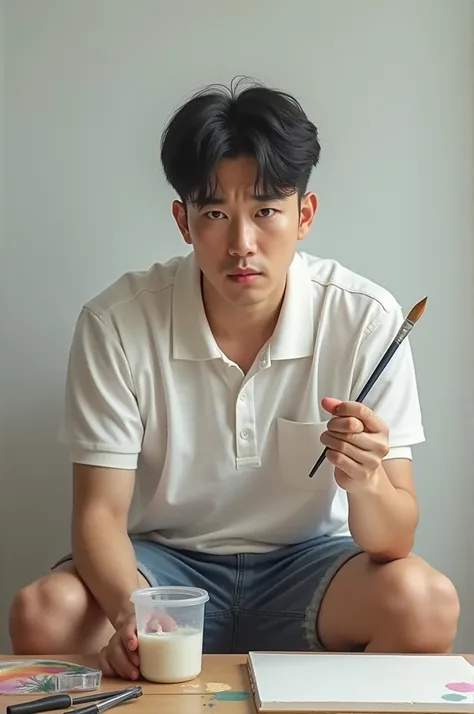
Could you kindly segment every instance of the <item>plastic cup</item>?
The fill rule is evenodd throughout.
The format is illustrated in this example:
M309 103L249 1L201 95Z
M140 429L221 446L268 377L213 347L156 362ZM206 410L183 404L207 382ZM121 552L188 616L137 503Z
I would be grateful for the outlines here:
M130 599L135 608L139 646L140 670L143 677L151 682L168 683L189 681L200 674L202 666L203 633L205 604L210 599L207 590L191 587L170 586L168 587L151 587L133 591Z

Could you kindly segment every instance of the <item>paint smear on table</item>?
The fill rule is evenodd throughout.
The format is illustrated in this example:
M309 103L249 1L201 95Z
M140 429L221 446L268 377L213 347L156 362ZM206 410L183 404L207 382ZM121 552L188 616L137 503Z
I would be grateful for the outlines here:
M214 698L218 701L235 702L244 701L250 699L251 695L248 691L223 691L216 693Z
M227 684L219 682L205 682L206 691L209 693L218 693L225 692L231 690L231 686Z
M205 684L208 692L212 693L212 696L208 705L211 708L215 707L218 702L238 702L245 701L251 698L252 694L247 691L239 690L232 690L230 686L222 683L217 683L209 682Z

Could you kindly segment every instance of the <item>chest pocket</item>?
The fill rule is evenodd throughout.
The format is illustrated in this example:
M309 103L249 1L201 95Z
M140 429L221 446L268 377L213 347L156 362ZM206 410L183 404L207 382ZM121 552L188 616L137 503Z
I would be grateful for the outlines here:
M325 447L320 441L320 437L327 427L327 422L304 423L288 421L282 418L277 418L277 440L279 471L280 478L286 484L296 489L328 495L337 493L337 485L334 478L334 468L326 459L312 478L308 477L310 472Z

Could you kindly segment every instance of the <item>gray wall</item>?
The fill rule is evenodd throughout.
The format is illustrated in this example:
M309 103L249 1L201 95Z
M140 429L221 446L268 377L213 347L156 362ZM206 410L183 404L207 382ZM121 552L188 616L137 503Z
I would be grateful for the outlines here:
M299 3L242 0L229 6L220 0L164 2L150 0L6 0L6 260L1 260L1 285L9 300L1 316L2 358L8 361L1 373L6 443L1 458L1 536L0 645L7 649L6 616L13 591L41 573L69 547L70 473L66 457L56 441L67 355L74 322L82 303L127 269L140 269L185 249L170 217L171 191L164 185L159 166L159 133L172 110L194 89L210 82L228 82L235 74L249 74L295 93L320 128L323 152L312 186L319 194L321 209L305 249L320 255L330 255L392 289L407 310L427 293L428 311L412 336L428 442L414 451L422 515L416 550L452 577L461 592L463 613L458 649L474 650L474 560L472 556L473 471L474 225L473 217L474 131L474 3L470 0L303 0Z
M4 158L4 64L5 57L4 44L4 0L0 0L0 332L1 336L0 341L0 530L0 537L3 541L5 530L8 526L9 497L7 493L5 480L7 471L6 466L6 435L5 431L7 407L6 398L7 367L6 348L7 343L6 328L6 292L4 282L4 276L6 272L5 209L4 194L5 189L4 176L5 163ZM2 542L0 549L0 652L5 644L2 636L4 615L5 610L3 604L6 596L9 591L9 586L4 584L11 577L10 572L7 568L7 557L6 546Z

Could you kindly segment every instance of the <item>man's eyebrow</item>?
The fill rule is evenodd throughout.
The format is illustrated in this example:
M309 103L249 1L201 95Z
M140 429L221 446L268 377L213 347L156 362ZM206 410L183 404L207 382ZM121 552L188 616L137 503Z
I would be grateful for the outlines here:
M269 202L279 200L281 200L282 196L276 193L270 193L272 192L268 193L254 193L252 197L256 200L262 202Z
M262 203L274 201L281 200L282 197L276 193L252 193L252 199ZM208 196L198 203L201 208L204 208L210 205L225 205L226 201L225 197L215 196Z
M209 196L198 202L201 209L210 205L224 205L226 202L224 198L222 197Z

